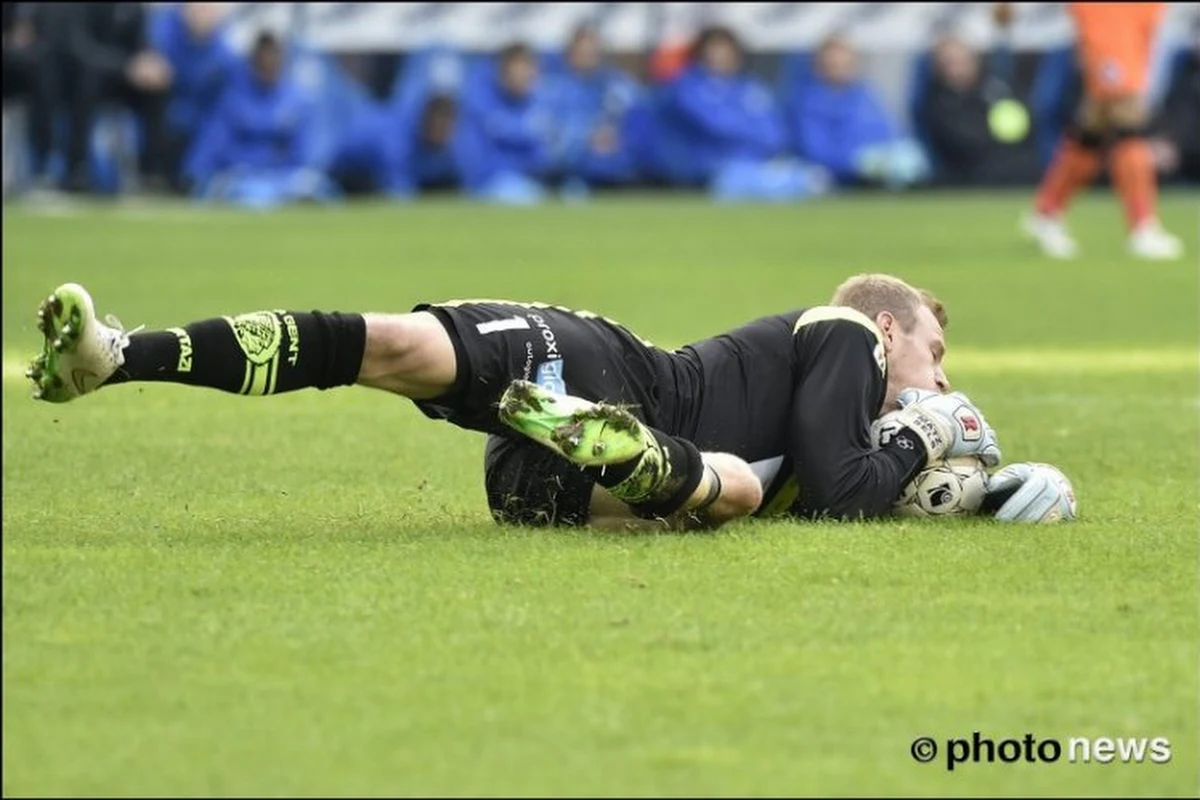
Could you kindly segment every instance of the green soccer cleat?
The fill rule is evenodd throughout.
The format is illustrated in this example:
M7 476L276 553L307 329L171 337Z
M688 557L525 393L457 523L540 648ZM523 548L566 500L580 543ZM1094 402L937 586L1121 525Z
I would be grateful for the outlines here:
M624 462L640 456L648 449L657 449L657 445L648 429L628 411L618 406L555 393L531 382L517 380L512 383L501 398L498 415L504 424L559 453L580 466L603 466Z
M44 338L42 352L32 363L25 375L35 383L34 398L49 402L62 403L96 390L124 363L123 349L129 344L129 339L120 322L110 315L106 318L107 324L97 319L91 297L83 287L73 283L67 283L57 289L38 308L38 327Z
M644 502L654 494L671 474L671 465L663 450L649 429L626 409L615 405L554 393L534 383L518 380L511 383L500 400L499 417L504 424L582 467L603 467L636 461L636 465L631 474L617 485L608 488L616 497L630 503Z

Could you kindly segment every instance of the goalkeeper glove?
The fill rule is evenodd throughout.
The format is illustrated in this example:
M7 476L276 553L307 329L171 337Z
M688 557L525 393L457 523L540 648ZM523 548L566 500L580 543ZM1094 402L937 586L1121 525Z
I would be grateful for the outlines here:
M993 514L997 520L1012 522L1047 523L1073 520L1077 515L1076 498L1070 481L1060 470L1049 464L1023 462L1008 465L990 477L985 498L980 510L983 514Z
M928 463L932 465L943 459L971 456L977 457L988 467L996 467L1001 461L1001 452L995 432L965 395L959 392L947 394L911 388L902 391L896 399L901 409L896 415L896 421L911 430L925 444Z

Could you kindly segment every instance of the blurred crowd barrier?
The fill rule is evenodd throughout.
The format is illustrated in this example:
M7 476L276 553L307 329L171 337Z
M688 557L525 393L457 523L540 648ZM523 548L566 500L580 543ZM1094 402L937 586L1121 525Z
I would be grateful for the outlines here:
M333 202L355 193L403 199L446 190L493 202L527 204L553 196L581 200L600 187L687 187L726 201L799 201L846 187L985 186L1033 184L1079 101L1071 24L1060 3L1018 3L1011 17L995 14L995 4L927 3L4 3L4 196L37 190L89 194L147 192L262 208L297 201ZM1152 71L1153 144L1163 179L1200 181L1200 5L1171 3L1160 34Z

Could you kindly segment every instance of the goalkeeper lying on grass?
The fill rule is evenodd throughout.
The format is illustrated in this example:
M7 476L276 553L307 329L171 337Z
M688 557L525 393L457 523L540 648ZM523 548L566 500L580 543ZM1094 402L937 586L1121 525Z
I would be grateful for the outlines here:
M715 527L739 516L789 514L802 517L871 518L889 514L905 486L925 466L970 455L995 468L1001 456L995 433L965 395L951 392L943 370L945 310L932 295L887 275L861 275L845 281L828 304L773 315L671 352L652 346L611 320L558 307L493 300L423 304L404 314L261 311L155 331L125 333L116 321L98 321L89 293L74 283L58 288L38 309L45 347L29 371L37 398L55 403L126 382L167 381L255 396L358 384L408 397L429 417L488 434L484 477L489 505L496 521L534 525ZM986 504L1000 519L1030 521L1074 516L1068 485L1048 478L1045 466L1013 465L993 477ZM881 448L871 446L871 421L899 407L899 431Z

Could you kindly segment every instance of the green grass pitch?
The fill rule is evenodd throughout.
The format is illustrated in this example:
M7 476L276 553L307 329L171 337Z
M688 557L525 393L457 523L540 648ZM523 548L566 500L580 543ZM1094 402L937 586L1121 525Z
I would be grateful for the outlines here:
M1146 265L1124 255L1119 205L1104 193L1083 199L1072 217L1086 256L1066 265L1039 259L1014 229L1025 195L851 198L795 207L718 207L699 200L637 198L535 209L497 209L449 202L244 214L173 207L98 207L59 216L6 207L3 228L3 794L490 794L554 795L1023 794L1195 795L1197 788L1198 349L1197 196L1165 195L1161 216L1187 242L1186 262ZM615 317L658 344L674 346L769 312L822 302L845 275L889 270L940 293L950 309L948 372L998 429L1006 460L1053 461L1074 478L1083 519L1067 527L1010 528L984 522L817 525L745 522L711 535L630 535L496 528L483 503L480 436L428 421L407 401L359 388L252 399L166 385L121 386L65 407L34 404L21 372L36 346L35 305L57 283L76 279L128 325L160 327L251 309L406 310L420 300L497 297L567 304ZM917 764L909 754L914 737L969 737L976 730L991 738L1168 737L1174 757L1167 765L1035 763Z

